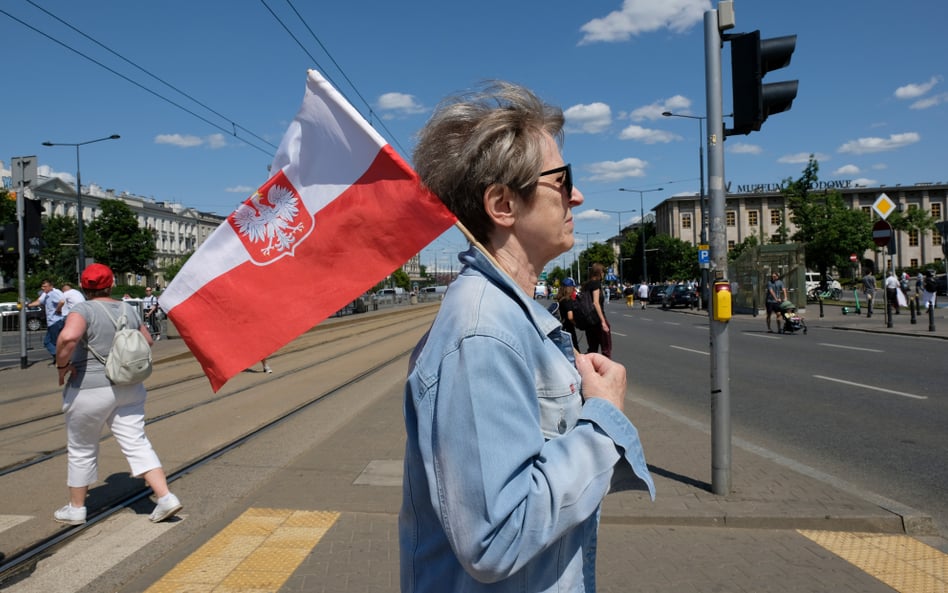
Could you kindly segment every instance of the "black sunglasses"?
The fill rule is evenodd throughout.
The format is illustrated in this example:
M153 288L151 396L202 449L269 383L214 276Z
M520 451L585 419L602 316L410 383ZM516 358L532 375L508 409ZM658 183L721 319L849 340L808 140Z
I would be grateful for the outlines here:
M565 173L561 182L562 186L565 190L568 197L572 195L573 185L571 170L571 164L566 164L566 165L546 171L540 172L538 177L542 177L548 175L563 172Z

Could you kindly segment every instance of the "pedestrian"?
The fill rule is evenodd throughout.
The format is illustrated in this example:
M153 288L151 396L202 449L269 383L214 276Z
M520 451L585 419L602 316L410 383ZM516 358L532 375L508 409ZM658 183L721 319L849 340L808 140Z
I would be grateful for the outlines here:
M787 298L787 291L777 272L773 271L771 274L771 278L767 285L765 302L766 310L766 321L768 333L773 333L771 326L771 319L772 315L776 314L777 318L778 333L782 333L783 326L782 319L781 305Z
M72 285L68 283L63 283L62 288L63 298L57 306L57 312L65 319L71 310L76 304L85 300L85 298L82 292L72 287Z
M273 372L271 367L269 366L266 358L265 358L261 361L262 367L262 371L265 373L270 374Z
M625 298L627 308L632 308L634 299L635 292L634 288L630 283L626 282L623 289L623 294Z
M649 296L649 292L650 288L647 282L644 281L639 284L638 293L640 304L641 309L646 309L647 307Z
M867 313L867 318L872 316L874 299L876 288L876 280L872 270L867 270L862 279L862 283L863 291L866 303Z
M63 293L55 287L51 279L42 279L41 290L37 299L29 303L27 307L43 306L45 311L47 326L47 331L44 337L44 346L54 360L56 356L56 345L59 334L63 328L65 318L59 311L59 305L63 298Z
M587 342L587 353L600 352L606 357L611 358L612 348L611 329L604 312L605 302L604 292L602 288L602 280L604 276L605 268L601 263L594 263L591 267L590 278L583 284L582 291L590 291L593 305L599 318L599 323L589 326L585 331Z
M889 274L886 279L884 286L886 293L887 307L894 310L894 314L900 314L900 301L899 297L900 289L900 284L895 272L890 270Z
M561 320L562 328L570 334L573 348L578 348L578 340L576 332L575 319L575 302L576 292L575 281L571 278L566 278L563 283L562 287L558 292L557 298L558 308L558 312Z
M557 142L563 140L563 111L543 103L525 87L497 81L483 90L441 102L419 134L412 161L422 181L458 218L474 244L458 257L465 265L445 297L431 327L411 356L405 391L406 442L402 505L399 518L401 590L405 593L456 591L529 592L594 590L597 529L601 504L618 464L628 464L653 492L637 431L622 411L626 390L625 368L600 354L575 354L559 321L531 297L539 274L548 262L574 245L573 208L584 203L583 194L572 185L571 167L563 161Z
M159 302L158 298L153 292L152 287L145 287L145 296L142 300L142 309L144 316L144 320L155 340L160 340L160 329L158 319Z
M927 311L930 307L935 308L936 294L937 291L934 279L934 275L932 270L926 270L924 276L922 286L920 310Z
M53 514L56 521L72 525L84 524L87 516L85 501L89 486L98 480L98 453L102 429L107 425L117 441L129 464L133 477L142 477L154 493L158 503L149 518L153 522L163 521L175 515L182 507L178 498L169 491L164 470L144 431L144 406L147 394L143 384L115 385L106 377L104 365L89 351L109 352L116 330L113 320L125 314L129 322L127 327L137 327L151 345L152 339L137 310L128 304L110 297L115 278L110 268L95 262L82 272L80 282L87 300L75 305L67 319L57 344L56 363L60 385L64 385L63 404L67 437L67 483L70 502Z

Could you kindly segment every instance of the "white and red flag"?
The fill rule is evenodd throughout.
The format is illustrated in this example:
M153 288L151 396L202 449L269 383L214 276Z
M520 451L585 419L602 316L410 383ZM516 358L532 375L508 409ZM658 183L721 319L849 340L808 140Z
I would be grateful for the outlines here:
M250 367L339 310L413 256L457 221L437 197L423 187L414 171L319 73L310 69L302 107L288 129L274 159L271 178L232 213L187 262L160 297L160 303L203 368L215 392L238 372Z

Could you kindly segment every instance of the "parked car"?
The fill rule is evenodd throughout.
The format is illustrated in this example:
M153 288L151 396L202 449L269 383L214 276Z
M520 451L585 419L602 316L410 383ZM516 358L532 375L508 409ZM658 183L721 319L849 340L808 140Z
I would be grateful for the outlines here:
M694 289L682 284L670 286L665 290L662 306L668 308L681 307L685 307L693 309L697 307L698 303L698 295Z
M546 298L550 298L549 288L545 281L538 281L535 286L534 295L534 299Z
M649 290L648 303L651 304L662 304L664 300L664 296L667 289L667 286L664 284L652 285Z
M0 315L2 315L2 331L19 331L19 325L20 310L18 302L4 302L0 304ZM31 307L27 309L26 318L27 329L30 331L38 331L46 328L45 312L42 307Z
M948 296L948 275L944 274L934 275L934 280L936 288L936 294L943 296Z
M805 272L805 289L807 294L810 294L815 289L820 286L819 272ZM826 286L828 290L834 291L838 290L841 292L842 288L841 284L836 280L830 277L827 277Z

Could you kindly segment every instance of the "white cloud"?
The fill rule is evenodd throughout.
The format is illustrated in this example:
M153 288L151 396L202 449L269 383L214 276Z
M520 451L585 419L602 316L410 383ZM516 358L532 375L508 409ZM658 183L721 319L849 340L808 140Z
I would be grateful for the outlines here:
M856 175L861 172L858 166L849 164L837 168L832 174L838 176L845 175Z
M827 155L820 153L810 153L804 152L793 154L785 155L779 158L778 162L786 164L808 164L811 154L817 162L822 162L831 158Z
M612 182L630 178L641 177L645 175L645 170L648 166L647 161L634 157L630 157L617 161L603 161L596 163L592 163L584 168L592 174L587 178L591 181L602 182Z
M884 138L874 137L862 138L845 143L837 151L843 153L861 154L888 151L897 149L920 141L920 134L913 132L897 134L890 135L888 139Z
M610 108L607 104L599 102L588 104L581 104L572 106L563 112L566 119L566 131L576 133L584 133L593 134L601 132L605 130L610 126L612 118Z
M662 114L667 111L684 115L691 115L689 110L691 105L691 100L681 95L675 95L675 96L635 109L628 116L632 121L655 120L662 118Z
M667 131L646 128L636 125L631 125L626 128L620 133L619 138L623 140L636 140L647 144L662 143L667 143L682 139L682 137Z
M592 209L588 209L574 214L574 219L582 221L606 221L611 218L608 214Z
M170 134L159 134L154 140L156 144L168 144L184 148L189 148L202 145L203 141L200 137L192 135Z
M257 188L252 187L248 186L234 186L225 188L224 192L243 194L241 195L249 196L255 192Z
M940 104L948 102L948 93L942 93L918 100L910 105L910 109L925 109L936 106Z
M741 142L727 143L726 145L728 153L737 154L761 154L763 150L760 146Z
M897 88L894 94L898 99L915 99L929 92L933 87L941 81L941 76L933 76L927 83L913 83Z
M879 184L878 180L871 179L867 178L860 178L852 180L853 184L857 187L875 187Z
M216 149L225 147L227 145L226 141L226 137L222 134L213 134L207 137L206 140L208 147L212 149Z
M57 178L69 184L75 184L76 179L74 175L70 173L60 172L56 172L49 166L40 164L37 168L37 174L42 177Z
M871 169L876 170L887 170L889 166L885 163L878 163L871 166Z
M702 22L704 13L712 8L710 0L663 0L659 2L652 0L624 0L622 7L619 11L613 11L604 17L591 20L579 28L584 35L578 44L625 41L640 34L665 29L678 33L682 33Z
M381 94L376 103L379 110L385 112L382 119L390 119L423 113L427 111L425 107L417 102L413 95L395 92Z

